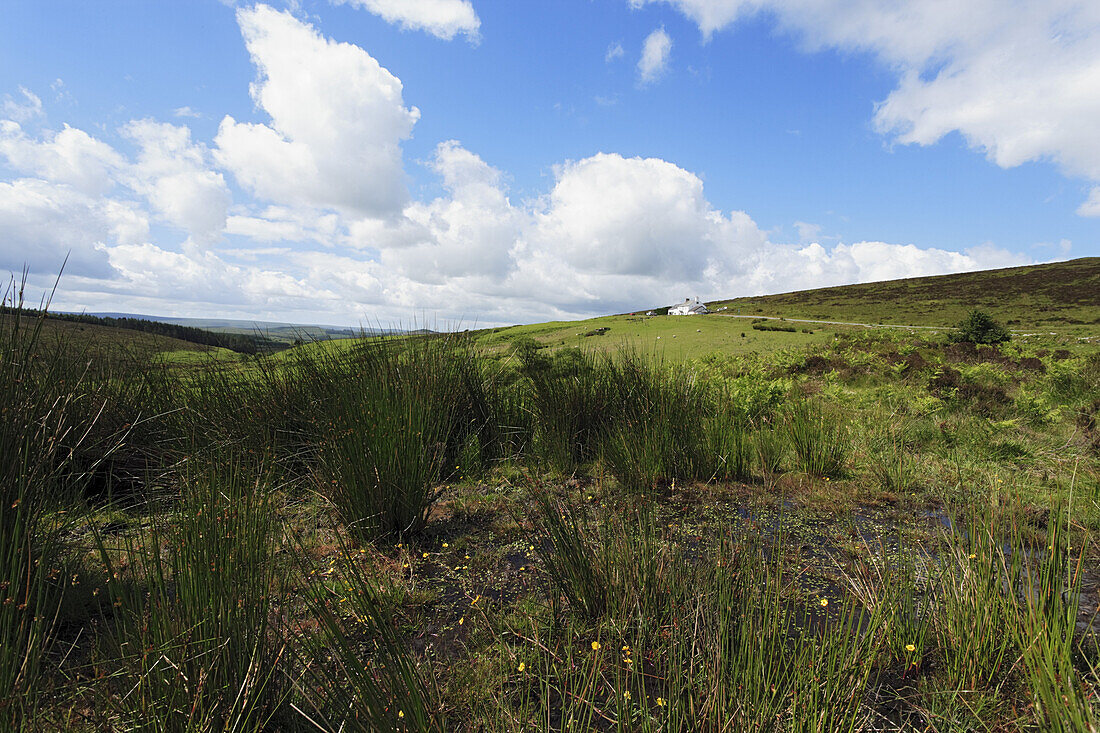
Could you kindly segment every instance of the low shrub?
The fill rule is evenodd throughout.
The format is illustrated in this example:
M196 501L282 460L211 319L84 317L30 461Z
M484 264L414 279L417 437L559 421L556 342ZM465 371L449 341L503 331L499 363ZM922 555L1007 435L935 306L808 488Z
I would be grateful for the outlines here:
M986 312L975 308L959 323L949 337L952 342L968 342L976 344L996 344L1010 341L1011 335L1005 327L996 321Z

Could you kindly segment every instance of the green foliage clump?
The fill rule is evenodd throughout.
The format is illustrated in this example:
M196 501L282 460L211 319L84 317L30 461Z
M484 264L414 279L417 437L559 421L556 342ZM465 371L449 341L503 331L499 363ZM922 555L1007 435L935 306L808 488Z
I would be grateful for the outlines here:
M40 690L61 619L67 575L71 567L71 538L89 473L112 452L105 440L95 446L94 457L85 452L97 416L105 409L103 388L88 378L88 365L60 344L49 345L42 337L43 318L26 319L22 306L22 288L2 294L10 315L0 329L0 566L0 730L20 730L36 721L36 714L44 701Z
M799 330L792 326L774 325L763 322L755 322L750 325L755 330L769 332L784 332L795 333Z
M815 404L807 402L793 404L786 416L785 427L790 444L799 468L806 473L819 477L838 478L845 474L851 451L851 440L847 423L837 415L831 414Z
M462 359L455 351L458 345L452 338L421 338L402 344L376 341L336 367L343 376L330 403L328 434L321 445L320 457L327 490L345 523L356 536L368 540L381 536L414 534L424 526L446 466L454 467L466 438L459 423L463 413L458 409L465 401Z
M1009 341L1011 336L1007 328L995 320L986 312L975 308L959 323L949 337L952 342L968 342L976 344L997 344Z
M251 465L236 453L220 451L208 456L194 456L179 478L178 516L159 513L139 532L122 540L124 563L116 560L106 538L99 536L100 553L109 579L107 586L112 607L101 675L123 694L108 696L99 706L125 728L156 720L160 731L260 730L284 713L288 690L278 662L284 651L275 632L273 612L284 581L272 559L277 546L277 526L272 495L263 468Z

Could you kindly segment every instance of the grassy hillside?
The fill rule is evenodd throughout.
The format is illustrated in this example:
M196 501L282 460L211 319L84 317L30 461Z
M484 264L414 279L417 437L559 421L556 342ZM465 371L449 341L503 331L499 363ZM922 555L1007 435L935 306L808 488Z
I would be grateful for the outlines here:
M608 731L1057 731L1100 730L1100 655L1094 615L1100 588L1100 348L1094 343L1044 335L984 349L902 329L745 332L765 348L804 341L805 347L668 364L641 355L603 358L618 335L645 343L741 346L739 320L717 317L633 319L622 317L473 333L491 353L527 337L511 360L486 359L457 334L399 341L326 342L245 360L225 371L207 360L185 370L139 364L106 378L20 331L0 332L0 456L0 488L0 729L19 731L164 731Z
M711 308L727 307L721 314L686 317L617 315L574 321L559 321L476 330L471 335L490 355L508 353L516 342L529 337L552 350L577 347L606 354L624 348L647 354L660 354L666 361L683 362L718 351L733 355L818 346L829 343L839 334L864 328L837 324L752 322L763 317L950 328L974 307L983 308L1017 332L1034 331L1066 337L1095 337L1100 335L1100 258L1086 258L1062 263L816 289L780 294L709 302ZM232 361L236 356L222 349L207 349L187 342L116 329L51 321L47 332L93 339L112 348L124 348L147 354L160 353L172 363L194 363L211 355ZM302 354L344 354L363 341L359 339L325 339L326 335L297 333L300 337L321 339L284 352L276 361ZM789 327L795 331L758 330L753 325ZM290 334L267 334L278 340Z
M795 332L757 331L748 320L743 322L720 317L607 316L579 321L564 321L506 327L475 332L475 340L491 352L505 350L522 338L531 338L552 349L577 347L602 352L613 352L623 347L643 353L659 353L668 360L677 361L692 359L716 351L737 354L752 352L769 352L784 348L814 345L831 340L836 329L830 326L824 330L810 324L799 324Z
M132 318L202 330L210 333L262 338L280 344L292 344L297 341L313 341L356 337L362 329L327 325L317 325L251 320L212 318L191 318L119 313L100 313L94 315L117 318Z
M793 322L779 325L796 328L795 332L755 330L753 318L778 318L950 328L974 308L983 308L1014 331L1036 331L1072 337L1100 335L1100 258L1085 258L1061 263L816 289L773 295L709 302L711 309L728 308L718 315L684 317L619 315L577 321L551 322L478 331L476 340L493 351L528 336L551 348L578 347L609 351L625 346L644 352L659 352L672 361L688 360L717 350L733 354L774 351L782 348L811 346L833 340L836 334L861 327Z
M1070 335L1090 335L1100 332L1100 258L1093 257L1051 264L852 285L712 302L708 303L711 308L727 306L730 314L778 316L796 318L907 325L946 326L956 323L972 308L981 307L1013 329L1040 329Z
M87 323L79 323L48 318L43 322L41 343L45 346L60 344L68 351L87 348L93 357L108 356L127 356L145 360L159 355L169 361L182 363L200 361L213 357L220 359L234 359L240 356L227 349L207 346L165 336L109 326ZM2 315L0 319L0 327L8 329L11 316ZM23 318L23 322L29 327L36 319Z

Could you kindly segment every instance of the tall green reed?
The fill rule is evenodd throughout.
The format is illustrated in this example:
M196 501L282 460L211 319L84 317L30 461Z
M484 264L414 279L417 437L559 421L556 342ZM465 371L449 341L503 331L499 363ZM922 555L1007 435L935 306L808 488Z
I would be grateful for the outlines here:
M459 408L464 397L462 364L457 352L457 336L420 337L402 342L382 340L364 345L345 366L347 379L335 385L327 413L329 425L319 453L326 490L349 530L364 541L383 535L404 535L420 531L436 498L438 482L459 451L463 436Z
M881 610L867 609L854 600L841 598L825 614L816 600L809 609L799 603L793 589L796 577L780 550L765 548L757 539L725 540L713 547L689 549L658 535L653 518L643 513L623 523L622 528L604 532L581 519L557 501L543 501L539 516L549 527L543 553L552 591L567 598L573 613L555 614L556 622L534 632L539 683L518 701L541 729L560 730L586 726L610 730L671 731L713 730L816 731L860 731L868 719L867 697L874 681L884 638Z
M535 492L535 505L541 533L535 540L553 590L550 604L555 605L559 595L568 602L568 611L590 620L613 619L620 623L635 621L651 624L659 620L671 602L683 601L687 590L683 576L692 570L658 532L650 506L645 502L638 503L618 516L607 513L596 514L585 507L557 499L543 489Z
M603 436L610 421L610 411L613 405L613 381L605 361L597 354L578 349L562 351L549 361L536 360L526 366L525 371L531 383L531 404L534 415L534 452L542 460L562 473L571 473L581 465L597 457Z
M104 566L110 603L101 671L108 686L100 688L99 707L107 725L131 729L168 732L229 730L261 731L283 718L288 691L283 660L285 650L273 615L285 599L284 581L273 558L280 538L272 491L262 462L225 448L193 456L173 479L178 493L172 506L158 505L144 528L117 541L97 534L97 543Z
M847 425L840 415L826 411L820 406L807 400L791 405L786 414L785 427L788 439L798 466L804 472L815 476L837 478L845 474L851 450L851 443Z
M102 403L94 386L86 383L86 366L72 354L43 340L41 316L29 322L21 315L24 282L17 287L14 283L4 296L2 305L14 307L0 316L0 543L0 726L15 730L33 723L40 701L39 689L46 674L45 658L52 648L63 597L69 553L66 538L82 506L81 497L91 465L78 466L73 458L86 442Z
M309 566L307 548L299 548L304 605L313 624L310 628L291 629L301 673L295 677L296 694L292 704L298 715L316 729L338 733L346 731L423 731L447 729L434 680L423 671L400 634L387 596L390 589L386 580L373 571L343 533L337 533L337 559L328 567Z
M1010 557L1001 556L1005 571L1015 580L1016 622L1013 628L1013 640L1022 657L1025 678L1038 720L1045 730L1064 732L1075 731L1095 731L1100 729L1100 713L1096 708L1096 669L1088 669L1078 625L1087 537L1074 555L1070 533L1071 501L1063 507L1055 507L1048 520L1046 547L1030 551L1017 531L1012 538L1012 552Z

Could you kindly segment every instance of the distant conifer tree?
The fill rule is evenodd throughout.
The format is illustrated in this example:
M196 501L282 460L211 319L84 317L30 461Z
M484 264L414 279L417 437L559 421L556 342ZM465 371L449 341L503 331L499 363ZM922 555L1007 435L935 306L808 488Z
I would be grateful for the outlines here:
M957 325L950 338L954 342L969 342L977 344L995 344L1009 341L1011 336L1008 330L1001 324L996 321L986 312L975 308Z

